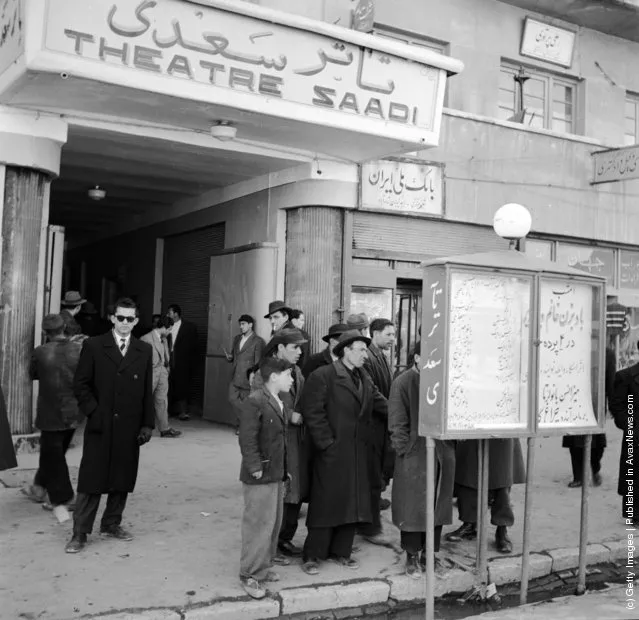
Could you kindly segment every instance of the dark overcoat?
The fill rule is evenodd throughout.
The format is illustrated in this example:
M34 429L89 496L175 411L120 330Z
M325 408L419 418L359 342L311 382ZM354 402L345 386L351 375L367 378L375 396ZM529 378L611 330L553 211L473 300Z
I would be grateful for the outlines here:
M188 400L192 372L196 361L197 349L197 329L194 323L182 319L180 327L176 338L170 334L171 358L170 389L170 397L172 401Z
M634 461L637 453L637 429L635 411L639 409L639 363L616 373L612 395L610 399L610 409L616 425L623 433L619 462L618 494L623 496L628 492L629 486L627 482L628 476L628 467L634 471L637 465ZM631 430L633 435L628 435Z
M387 402L375 387L367 373L359 371L360 385L359 390L341 360L318 369L309 376L302 397L301 408L313 445L312 478L307 523L307 527L334 527L346 524L371 522L371 488L368 465L371 436L371 422L373 415L387 418Z
M17 467L17 463L10 426L9 424L5 400L0 386L0 471Z
M489 490L509 487L515 484L525 483L525 469L521 447L519 439L489 439ZM456 445L456 455L455 484L475 489L478 488L478 440L457 440Z
M293 412L301 413L300 408L300 402L305 380L297 364L293 370L294 382L290 392L280 393L280 398L285 405L288 417L286 434L287 448L287 470L290 475L290 483L288 492L284 498L285 503L297 504L308 500L309 478L309 448L306 428L304 421L301 426L292 424L290 417ZM258 371L255 376L252 393L263 390L264 383L261 375Z
M92 494L133 491L137 477L139 454L138 435L142 427L153 428L155 415L152 394L152 350L150 345L131 337L127 354L123 357L116 344L113 332L85 340L74 381L74 390L81 412L88 418L85 430L83 452L79 473L78 492Z
M286 477L286 439L287 413L285 404L283 410L266 388L263 387L251 393L241 404L239 408L240 425L239 430L239 442L242 455L242 461L240 471L240 480L246 484L257 485L284 481ZM251 474L263 471L262 477L257 481Z
M304 377L308 378L310 374L318 368L327 365L331 365L334 361L328 347L327 347L320 352L312 355L311 355L306 362L302 370Z
M388 413L390 437L396 455L392 496L392 521L401 531L412 532L425 532L426 502L426 439L418 435L419 409L419 373L412 367L398 376L392 384L388 403ZM452 441L435 440L436 484L435 526L453 523L452 503L455 478L455 447Z

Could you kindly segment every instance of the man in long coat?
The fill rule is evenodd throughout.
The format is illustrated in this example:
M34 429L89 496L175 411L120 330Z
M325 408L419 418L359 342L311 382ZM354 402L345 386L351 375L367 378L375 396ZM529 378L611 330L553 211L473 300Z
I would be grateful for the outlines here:
M346 568L357 569L360 565L351 556L354 537L358 524L371 523L371 486L369 468L369 454L371 438L371 421L374 415L386 420L387 414L387 402L375 387L367 373L362 371L370 340L356 331L348 331L341 336L334 352L340 359L336 363L319 368L308 377L302 398L302 412L313 443L312 480L307 521L308 534L303 551L303 571L311 575L319 573L319 562L331 557Z
M402 550L406 551L406 573L414 579L422 578L420 564L425 567L426 475L426 439L418 435L419 412L420 356L420 343L416 344L413 357L414 365L396 378L391 387L388 405L388 413L390 437L396 455L392 496L392 522L400 529ZM455 449L454 442L443 440L435 440L436 468L435 542L433 551L438 552L443 525L452 523L452 503L455 473Z
M386 542L381 538L382 530L380 511L382 507L382 491L388 484L392 476L394 458L388 433L388 421L386 417L379 417L375 416L372 421L373 438L370 455L370 464L372 523L359 531L370 542L377 544ZM364 368L383 397L388 399L392 381L392 372L390 362L386 355L395 341L395 326L389 319L375 319L370 323L371 342Z
M102 494L108 494L107 504L101 520L100 533L121 540L131 540L133 536L120 526L128 494L134 490L137 475L140 445L150 440L154 423L154 408L152 392L152 351L150 346L132 337L131 332L138 319L138 308L130 298L118 299L112 320L114 331L87 340L84 345L74 380L74 390L81 412L88 418L85 430L83 452L79 472L77 500L74 520L73 537L66 547L67 553L76 553L82 550L92 529Z
M634 481L637 477L634 473L638 465L635 461L637 456L637 427L635 415L635 408L639 409L639 363L616 373L610 403L610 409L617 427L623 431L619 463L618 493L622 498L622 514L626 524L639 524L639 513L634 510L634 503L629 503L635 488Z
M306 379L314 371L321 366L333 364L338 359L334 353L334 349L337 344L342 333L349 330L347 324L335 324L330 326L327 334L321 339L329 345L321 351L310 356L302 370Z
M491 523L496 526L495 542L497 550L502 553L512 553L512 544L506 529L514 524L514 515L510 501L510 487L514 484L521 484L525 482L525 470L520 442L516 439L488 439L489 449L489 502L491 513ZM471 539L476 537L478 489L478 440L457 440L456 449L455 485L458 501L459 518L463 522L461 527L445 536L447 540L454 542L464 539Z
M280 398L285 405L288 416L286 434L286 450L287 472L290 478L288 489L284 499L284 509L278 544L279 553L289 556L299 556L302 550L292 543L298 527L299 516L302 504L308 497L308 454L304 421L299 406L304 383L304 378L297 364L302 352L300 347L306 342L300 331L296 329L285 328L276 332L264 350L264 358L273 357L287 361L292 367L293 384L290 391L281 393ZM263 389L263 379L259 371L254 377L252 393Z

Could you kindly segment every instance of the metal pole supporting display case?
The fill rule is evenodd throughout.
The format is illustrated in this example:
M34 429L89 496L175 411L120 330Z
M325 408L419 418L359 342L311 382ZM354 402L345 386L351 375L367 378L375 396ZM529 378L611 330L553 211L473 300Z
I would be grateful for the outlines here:
M528 438L528 449L522 568L521 601L525 603L529 573L529 558L535 445L537 436L600 433L604 422L603 387L605 333L605 279L514 251L501 251L443 258L424 263L420 391L419 434L427 438L427 444L441 439L480 440L478 523L479 527L476 588L478 596L483 599L495 587L488 583L487 566L486 505L489 460L487 447L489 438ZM432 597L434 572L427 561L427 598ZM434 472L430 468L427 478L427 497L434 497ZM430 500L426 508L428 529L435 527ZM582 540L586 539L587 511L582 510ZM434 608L432 600L427 601L427 619Z

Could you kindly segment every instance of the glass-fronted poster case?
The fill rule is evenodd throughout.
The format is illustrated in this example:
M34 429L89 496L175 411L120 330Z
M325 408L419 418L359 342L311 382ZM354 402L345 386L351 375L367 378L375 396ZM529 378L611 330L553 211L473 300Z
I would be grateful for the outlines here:
M539 330L537 416L538 430L542 432L560 429L563 433L573 428L598 427L599 391L599 371L602 364L602 353L603 343L601 331L602 311L601 289L584 282L554 278L541 278L539 290Z

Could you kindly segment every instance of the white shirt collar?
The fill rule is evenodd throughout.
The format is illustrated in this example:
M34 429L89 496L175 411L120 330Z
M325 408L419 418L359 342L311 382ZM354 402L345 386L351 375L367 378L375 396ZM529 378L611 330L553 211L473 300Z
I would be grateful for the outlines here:
M116 333L115 330L112 330L113 335L116 343L118 347L122 344L121 343L123 339L128 347L131 337L131 333L127 336L121 336Z

